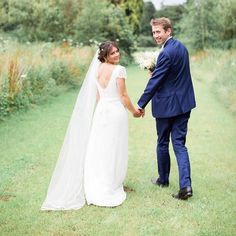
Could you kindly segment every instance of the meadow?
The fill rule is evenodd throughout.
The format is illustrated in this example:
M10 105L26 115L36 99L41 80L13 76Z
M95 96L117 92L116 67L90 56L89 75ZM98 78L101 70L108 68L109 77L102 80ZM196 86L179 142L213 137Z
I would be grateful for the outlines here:
M104 208L93 206L86 206L77 211L51 212L41 212L40 208L46 194L47 189L58 155L78 91L74 90L64 91L56 97L52 97L43 104L35 106L26 112L17 112L0 124L0 145L1 149L0 160L0 235L63 235L84 236L101 235L128 236L165 235L220 236L230 236L235 235L236 175L235 157L236 149L236 131L234 109L230 110L233 105L225 104L216 91L221 86L230 90L233 85L218 82L223 80L224 64L233 58L232 52L214 51L206 53L200 53L193 56L191 65L194 85L196 92L197 108L192 111L187 142L192 167L193 197L187 201L179 201L172 198L171 194L178 190L178 173L175 158L171 147L171 158L172 164L169 188L161 189L151 184L150 179L157 175L157 170L155 153L156 137L155 124L148 105L145 118L135 119L129 115L129 164L125 186L128 187L127 198L123 205L115 208ZM127 87L133 102L137 101L148 79L147 71L142 71L135 65L129 65L128 70ZM235 96L228 91L226 95ZM216 80L220 85L216 86ZM216 66L218 60L220 65Z
M68 40L56 43L33 43L21 44L16 41L2 37L0 37L0 122L16 111L28 109L38 104L43 103L53 96L57 96L61 93L69 89L75 89L80 86L88 63L90 61L95 49L91 47L73 47Z

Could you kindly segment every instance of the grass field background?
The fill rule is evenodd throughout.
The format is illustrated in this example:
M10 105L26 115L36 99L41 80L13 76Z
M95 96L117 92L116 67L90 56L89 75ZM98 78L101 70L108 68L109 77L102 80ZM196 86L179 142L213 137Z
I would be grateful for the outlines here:
M45 197L48 186L60 149L77 94L75 91L66 92L58 97L52 98L45 104L37 107L27 112L19 112L0 125L0 235L76 235L85 236L94 235L99 236L114 235L130 236L141 235L184 235L201 236L210 235L214 236L235 235L236 225L235 221L236 189L235 181L236 177L235 159L236 153L236 118L217 100L212 92L209 80L204 79L207 71L201 70L196 63L192 63L192 71L198 107L191 112L187 142L192 167L193 197L187 201L179 201L172 198L171 194L178 190L178 175L175 157L171 148L171 159L172 163L170 181L170 187L162 189L152 185L150 181L151 177L157 176L157 172L155 152L156 140L155 122L150 113L150 105L148 105L145 118L135 119L130 114L129 123L129 165L125 185L134 191L128 192L127 199L122 206L115 208L104 208L93 206L86 206L77 211L51 212L41 212L40 207ZM129 66L127 84L129 93L134 103L136 103L149 77L145 71L140 71L137 66Z

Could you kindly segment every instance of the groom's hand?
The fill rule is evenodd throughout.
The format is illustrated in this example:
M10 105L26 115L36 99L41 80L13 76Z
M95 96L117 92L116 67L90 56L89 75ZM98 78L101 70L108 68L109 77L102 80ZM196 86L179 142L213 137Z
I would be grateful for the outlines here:
M142 112L138 109L135 109L135 112L133 114L134 117L138 118L142 116Z
M134 117L138 118L142 116L143 118L145 114L145 110L140 108L137 108L135 112L133 114Z
M140 112L142 117L146 116L145 115L145 109L138 108L138 109Z

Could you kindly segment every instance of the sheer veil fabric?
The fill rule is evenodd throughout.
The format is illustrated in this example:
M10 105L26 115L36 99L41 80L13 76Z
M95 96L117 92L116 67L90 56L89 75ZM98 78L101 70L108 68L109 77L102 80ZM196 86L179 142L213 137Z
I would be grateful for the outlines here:
M96 84L96 76L99 64L98 55L98 51L97 51L90 65L81 88L77 98L75 106L71 117L57 163L52 176L49 186L46 198L40 210L67 210L78 209L85 205L84 182L84 160L90 132L94 109L96 102L96 95L97 91Z

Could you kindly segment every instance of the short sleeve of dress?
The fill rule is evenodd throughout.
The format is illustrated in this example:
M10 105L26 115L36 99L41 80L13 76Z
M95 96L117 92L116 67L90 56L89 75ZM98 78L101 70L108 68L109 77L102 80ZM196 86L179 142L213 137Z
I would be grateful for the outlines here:
M119 69L117 78L122 78L126 79L127 77L126 68L122 66L118 66L121 67Z

